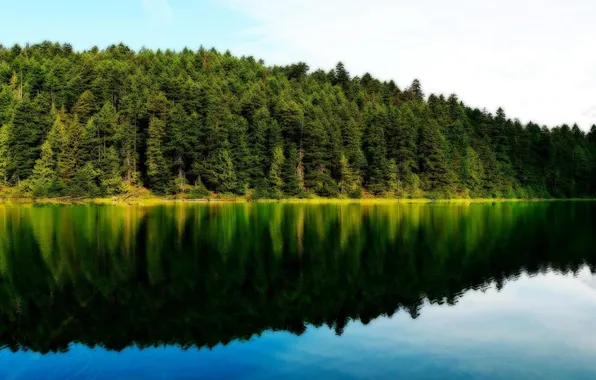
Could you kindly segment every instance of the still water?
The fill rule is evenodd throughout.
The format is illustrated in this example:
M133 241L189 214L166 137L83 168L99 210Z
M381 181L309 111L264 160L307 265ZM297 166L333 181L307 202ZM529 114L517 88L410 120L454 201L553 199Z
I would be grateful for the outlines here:
M60 206L0 205L0 379L282 379L596 379L596 275L596 202L550 202L545 203L447 204L187 204L152 206Z

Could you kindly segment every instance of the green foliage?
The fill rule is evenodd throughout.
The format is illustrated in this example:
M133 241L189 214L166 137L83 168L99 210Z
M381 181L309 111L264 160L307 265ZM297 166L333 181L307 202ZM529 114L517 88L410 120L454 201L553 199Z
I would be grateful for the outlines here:
M31 189L34 196L39 197L44 197L54 195L52 190L54 189L56 180L56 161L49 141L46 141L42 146L42 153L40 159L37 160L31 176L29 180Z
M91 163L86 163L85 165L77 170L74 175L71 186L67 189L67 194L74 196L95 196L100 194L100 190L96 182L97 180L98 174Z
M9 147L8 143L9 141L9 130L7 125L2 125L0 128L0 185L3 185L7 184L8 178L8 174L7 170L9 163L8 149Z
M271 197L361 195L363 191L377 196L428 197L584 197L596 195L596 126L587 134L576 125L547 128L510 119L501 108L494 114L466 106L455 96L425 95L418 79L402 91L393 81L383 82L368 74L355 78L341 62L331 72L310 71L305 63L270 68L250 57L238 58L212 50L171 52L144 50L135 52L123 45L77 52L65 45L46 43L25 48L0 49L0 183L28 190L36 163L42 156L42 143L50 143L56 180L51 192L68 195L77 176L77 192L88 190L96 194L118 194L127 186L144 186L156 193L188 193L199 178L207 191Z
M209 192L201 180L199 176L194 185L189 191L189 196L192 198L199 199L208 197L210 194Z
M224 193L232 192L237 189L237 178L230 152L226 149L222 149L212 156L209 168L206 173L206 177L210 183L214 184L216 191Z
M147 177L148 175L150 185L155 191L163 193L167 184L168 171L163 153L162 147L165 134L165 122L157 117L151 117L148 129L147 150L146 154L147 158Z
M122 178L120 170L120 161L115 148L110 146L105 152L100 163L99 177L102 193L107 195L111 195L120 193L124 191Z
M338 183L339 189L342 194L351 194L355 192L359 188L360 184L358 178L352 169L345 154L342 154L340 161L340 179Z
M269 182L272 193L282 193L284 184L282 173L282 169L285 161L285 157L281 146L276 146L278 147L274 148L273 155L271 162L271 167L269 173Z

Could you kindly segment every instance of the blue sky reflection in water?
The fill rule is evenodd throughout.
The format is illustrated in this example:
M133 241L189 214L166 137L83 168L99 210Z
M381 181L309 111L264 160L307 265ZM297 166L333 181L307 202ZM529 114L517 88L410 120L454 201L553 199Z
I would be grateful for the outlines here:
M391 317L379 317L367 325L351 321L340 338L327 327L317 328L310 326L302 337L285 332L267 332L246 342L234 342L226 346L219 345L211 350L193 348L186 350L173 346L145 349L127 348L120 353L73 344L69 353L42 355L38 353L0 351L0 377L8 379L88 379L101 378L124 379L136 378L159 379L197 378L206 379L237 378L243 379L308 378L349 379L535 379L592 379L596 373L596 349L592 318L596 313L596 290L590 286L595 282L587 267L576 276L562 275L551 272L531 278L525 274L509 283L498 293L493 285L488 290L468 291L455 306L425 304L418 319L414 320L402 311Z

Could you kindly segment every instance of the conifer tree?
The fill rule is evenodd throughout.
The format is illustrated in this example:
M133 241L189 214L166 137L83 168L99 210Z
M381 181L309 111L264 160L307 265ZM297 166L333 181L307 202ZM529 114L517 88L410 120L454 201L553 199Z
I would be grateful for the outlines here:
M365 110L365 122L367 134L365 140L365 148L368 164L367 183L369 190L376 194L380 194L386 190L386 186L385 179L387 175L387 159L385 133L388 123L388 116L385 106L378 106L374 108L370 107Z
M41 197L52 195L52 191L55 184L56 176L56 161L49 141L46 141L42 146L41 151L42 149L41 157L36 161L30 180L30 186L34 196Z
M35 162L39 155L39 145L41 137L41 129L37 119L37 111L30 100L24 99L18 103L15 109L12 120L9 124L8 135L9 140L8 145L10 161L7 170L10 183L16 183L26 179L31 175Z
M338 184L340 192L343 194L352 194L360 187L359 179L350 166L349 162L345 154L342 154L340 162L340 179Z
M214 183L216 192L226 193L235 191L238 187L237 179L231 155L227 148L223 148L217 152L217 154L211 157L212 162L206 174L206 176L213 185Z
M85 124L97 110L97 107L95 103L95 98L90 90L85 90L80 96L74 106L72 110L74 114L78 115L79 119Z
M303 179L301 177L302 173L301 160L301 154L294 144L289 144L288 151L285 162L283 166L283 172L284 192L291 197L299 194L304 191Z
M15 191L29 191L37 161L42 160L42 144L50 144L55 179L48 195L103 195L124 191L131 186L143 186L157 193L184 193L192 197L225 191L240 195L253 188L259 196L305 196L310 192L328 197L341 193L359 197L361 189L377 196L539 197L596 196L596 126L587 134L578 125L542 126L510 119L501 108L494 114L467 106L456 97L430 94L427 100L417 79L403 91L392 81L382 81L369 74L352 78L341 62L330 72L319 70L310 73L306 63L271 67L250 57L238 58L212 50L134 51L123 45L78 52L64 45L46 43L26 47L0 48L0 182L5 186L19 186Z
M450 195L453 190L454 175L448 165L446 152L447 148L446 140L440 131L437 122L427 117L420 130L419 163L421 173L421 184L424 190L429 192L434 191L438 191L446 195Z
M276 194L281 194L283 190L284 184L282 170L285 161L285 157L281 146L277 146L273 151L273 156L271 162L271 167L269 173L269 183L272 191Z
M166 191L166 187L168 182L168 170L162 150L163 141L165 136L165 122L157 117L151 117L148 130L147 147L147 173L151 186L157 191L162 193Z
M2 125L0 128L0 186L7 184L8 180L8 174L7 170L9 166L8 145L9 137L8 133L9 129L7 125Z

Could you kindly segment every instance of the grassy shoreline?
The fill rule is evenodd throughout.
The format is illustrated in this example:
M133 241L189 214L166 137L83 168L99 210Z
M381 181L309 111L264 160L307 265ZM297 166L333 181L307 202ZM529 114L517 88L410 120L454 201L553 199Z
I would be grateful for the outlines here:
M246 197L206 198L190 199L186 198L164 197L152 195L140 197L129 197L73 198L64 197L56 198L6 197L0 197L0 204L45 204L68 205L80 204L101 205L159 205L191 203L219 204L224 203L278 203L301 204L327 204L332 203L355 204L457 204L482 203L513 203L579 201L596 201L596 198L531 198L527 199L517 198L454 198L450 199L408 198L364 198L360 199L342 198L293 198L271 199L250 199Z

